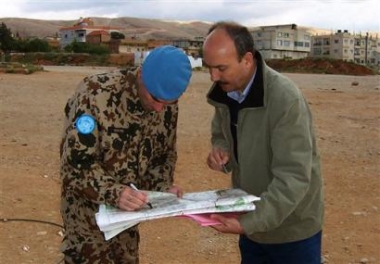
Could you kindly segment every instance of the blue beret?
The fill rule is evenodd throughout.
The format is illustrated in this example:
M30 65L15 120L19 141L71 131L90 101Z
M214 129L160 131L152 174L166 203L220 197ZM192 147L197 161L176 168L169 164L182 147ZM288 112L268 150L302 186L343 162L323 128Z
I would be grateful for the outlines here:
M188 86L192 73L192 68L189 60L186 54L181 50L173 46L165 45L156 48L150 52L144 61L142 67L142 78L145 86L151 95L160 100L167 101L177 100L181 96Z

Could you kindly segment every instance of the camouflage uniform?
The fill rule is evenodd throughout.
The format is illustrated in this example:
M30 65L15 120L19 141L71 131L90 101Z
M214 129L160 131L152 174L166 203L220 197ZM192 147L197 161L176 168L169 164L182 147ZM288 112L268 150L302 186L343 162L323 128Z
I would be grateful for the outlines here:
M143 109L138 95L137 74L138 68L131 68L126 70L118 70L85 78L80 84L75 94L69 99L65 108L65 121L62 141L60 146L62 190L61 197L61 211L65 228L65 234L62 245L66 263L138 263L138 251L139 235L137 226L129 229L108 241L105 240L95 221L95 214L98 210L98 204L107 204L117 207L119 195L123 188L131 182L143 190L166 191L173 183L173 175L175 163L177 159L176 144L176 129L178 114L178 104L169 105L161 112L148 112ZM76 119L84 114L91 115L96 121L95 129L89 134L80 134L75 126Z

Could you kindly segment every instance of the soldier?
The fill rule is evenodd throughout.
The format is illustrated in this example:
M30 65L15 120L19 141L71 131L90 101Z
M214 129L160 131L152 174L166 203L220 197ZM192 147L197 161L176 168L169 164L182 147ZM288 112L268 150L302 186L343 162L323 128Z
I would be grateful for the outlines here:
M128 211L138 210L149 202L146 193L129 188L131 182L141 190L166 191L182 196L181 188L173 184L173 174L177 158L176 145L176 132L178 113L177 100L187 88L192 74L190 62L184 52L172 46L163 46L155 49L149 54L141 67L135 67L86 77L79 85L74 95L69 99L65 108L65 120L62 140L60 147L62 188L61 197L61 210L65 231L61 249L64 254L65 263L139 263L138 251L139 239L138 225L130 228L106 242L94 219L100 204L110 205Z

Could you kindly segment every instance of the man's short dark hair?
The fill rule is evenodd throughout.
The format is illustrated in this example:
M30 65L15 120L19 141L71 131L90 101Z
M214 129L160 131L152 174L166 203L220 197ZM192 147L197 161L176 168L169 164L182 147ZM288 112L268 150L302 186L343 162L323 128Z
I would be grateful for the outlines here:
M255 58L256 49L254 47L254 43L253 38L247 27L244 26L232 21L219 21L212 25L209 30L207 34L208 35L216 29L221 29L225 31L230 37L233 40L238 54L239 60L248 52L251 52Z

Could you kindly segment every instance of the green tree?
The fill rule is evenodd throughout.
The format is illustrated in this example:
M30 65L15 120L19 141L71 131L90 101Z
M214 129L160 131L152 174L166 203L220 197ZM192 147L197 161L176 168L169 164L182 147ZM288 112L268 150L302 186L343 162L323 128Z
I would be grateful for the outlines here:
M25 50L22 51L27 52L47 52L51 51L51 49L47 41L35 38L36 39L32 39L25 41L25 47L24 45Z
M12 35L12 34L11 30L7 27L5 23L2 22L0 26L0 49L4 51L5 53L9 53L10 51L14 50L15 46L15 41Z
M111 39L119 40L120 39L125 39L125 35L123 33L115 31L114 31L112 32L111 33Z
M63 49L67 52L79 53L98 54L98 55L105 54L109 54L110 52L109 48L108 47L96 44L94 44L82 42L73 41L71 44L68 45Z

